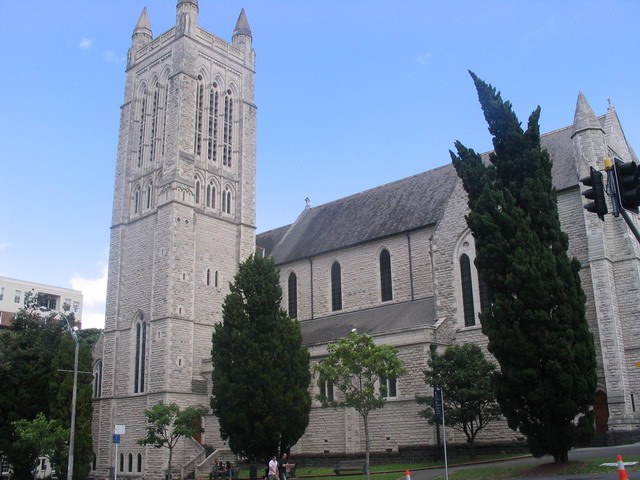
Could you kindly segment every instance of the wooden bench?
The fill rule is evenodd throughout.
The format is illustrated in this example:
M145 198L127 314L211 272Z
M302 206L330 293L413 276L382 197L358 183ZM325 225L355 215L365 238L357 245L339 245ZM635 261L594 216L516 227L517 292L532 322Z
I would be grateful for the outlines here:
M365 473L365 460L361 459L356 459L354 460L347 460L339 461L336 465L334 469L335 474L339 475L343 472L352 472Z

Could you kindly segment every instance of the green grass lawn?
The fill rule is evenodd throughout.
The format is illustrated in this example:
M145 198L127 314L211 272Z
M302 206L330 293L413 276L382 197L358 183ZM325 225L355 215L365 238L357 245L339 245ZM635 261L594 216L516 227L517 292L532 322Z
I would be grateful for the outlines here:
M471 466L460 472L450 472L449 480L502 480L525 477L564 475L609 473L617 471L616 467L600 467L604 463L615 463L615 459L608 457L602 458L572 461L562 465L547 464L526 466L493 466L477 467ZM411 471L436 467L443 467L442 463L431 463L407 464L375 465L371 466L372 480L396 480L404 477L406 469ZM365 480L364 475L357 475L344 474L336 476L332 467L298 467L296 473L298 478L327 480L327 477L332 477L336 480ZM495 456L491 457L478 457L473 460L468 457L460 457L449 460L449 468L472 462L492 460L504 458L511 458L515 456ZM633 466L626 466L627 472L640 472L640 464ZM640 461L640 455L624 457L625 462ZM445 479L443 474L438 480Z
M575 461L571 461L563 465L556 465L552 463L528 466L506 466L502 467L498 466L482 467L484 468L471 467L462 471L451 473L449 475L449 480L502 480L525 477L587 474L610 473L617 472L617 468L612 466L602 467L601 464L606 463L616 463L614 459L608 457L604 458L598 458ZM640 471L640 464L625 467L627 472L636 472ZM625 462L640 461L640 456L629 456L624 458ZM443 475L437 479L444 479Z

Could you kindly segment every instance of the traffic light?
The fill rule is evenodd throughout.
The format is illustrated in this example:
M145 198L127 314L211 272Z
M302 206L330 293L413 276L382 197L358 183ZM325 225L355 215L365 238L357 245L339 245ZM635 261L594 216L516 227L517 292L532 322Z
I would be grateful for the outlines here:
M640 171L635 162L631 161L626 163L616 157L614 160L614 167L617 189L621 205L625 209L630 210L638 214L640 203Z
M597 214L601 220L604 220L604 215L608 213L605 190L603 182L603 176L601 172L597 171L592 167L590 167L590 175L579 180L582 184L591 188L581 193L586 198L594 201L583 206L588 211Z

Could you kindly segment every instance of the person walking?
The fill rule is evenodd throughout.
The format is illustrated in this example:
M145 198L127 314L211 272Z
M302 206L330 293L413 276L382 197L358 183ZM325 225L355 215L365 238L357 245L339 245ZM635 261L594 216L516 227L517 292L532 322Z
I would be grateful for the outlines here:
M287 459L288 457L286 453L283 453L281 458L279 462L278 463L278 468L279 480L287 480L287 469L289 466Z
M279 480L278 467L278 462L277 457L275 454L272 459L268 464L268 480Z

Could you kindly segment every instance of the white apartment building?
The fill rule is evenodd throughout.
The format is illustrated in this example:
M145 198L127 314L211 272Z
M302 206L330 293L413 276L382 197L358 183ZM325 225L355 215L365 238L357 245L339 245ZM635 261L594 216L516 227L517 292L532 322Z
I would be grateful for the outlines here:
M70 312L74 313L76 321L81 325L82 319L82 309L83 297L82 292L75 290L4 277L0 277L0 327L5 327L9 326L13 317L18 310L23 307L27 293L39 294L39 301L40 305L51 310L62 311L64 310L63 306L68 304Z

